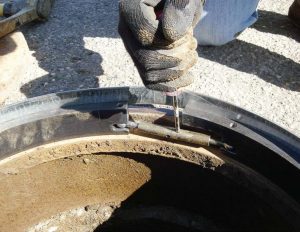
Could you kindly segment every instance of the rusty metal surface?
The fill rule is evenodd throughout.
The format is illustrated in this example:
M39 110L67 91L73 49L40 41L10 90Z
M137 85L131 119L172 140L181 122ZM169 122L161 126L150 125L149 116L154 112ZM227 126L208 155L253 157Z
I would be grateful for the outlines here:
M38 19L42 20L47 19L51 11L52 5L53 7L54 0L27 0L26 3L26 7L25 7L17 13L11 16L0 21L0 38L8 34L25 24Z
M211 136L205 134L192 132L191 131L181 130L180 133L177 132L173 130L160 126L154 125L153 123L141 122L141 121L134 124L136 125L133 125L134 129L132 130L137 130L142 132L148 134L155 136L160 137L163 139L176 141L205 146L209 146L210 144Z
M35 9L31 7L26 7L16 14L1 21L0 22L0 38L10 33L15 30L19 27L24 24L32 21L38 18L38 17L37 13Z

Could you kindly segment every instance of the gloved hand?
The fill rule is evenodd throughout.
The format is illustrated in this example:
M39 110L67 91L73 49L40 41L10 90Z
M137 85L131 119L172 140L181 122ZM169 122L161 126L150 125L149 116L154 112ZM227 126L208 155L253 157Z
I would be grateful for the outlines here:
M121 0L120 5L120 11L119 32L127 50L130 54L139 72L146 87L152 89L169 92L176 91L178 88L186 86L193 82L192 75L187 71L196 63L198 56L196 50L197 46L197 42L193 35L193 29L199 21L204 0Z

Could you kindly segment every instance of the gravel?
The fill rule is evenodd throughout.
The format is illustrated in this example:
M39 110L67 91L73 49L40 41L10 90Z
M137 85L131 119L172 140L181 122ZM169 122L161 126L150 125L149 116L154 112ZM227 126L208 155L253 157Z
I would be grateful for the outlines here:
M251 111L276 123L300 137L300 30L294 27L286 16L289 8L293 0L274 1L270 0L262 0L259 6L260 19L254 26L248 29L239 36L237 40L221 47L199 47L199 61L192 70L197 80L194 84L188 87L189 90L220 99ZM20 78L19 87L20 91L7 100L7 104L26 97L31 97L59 91L99 87L128 86L143 86L139 76L117 32L118 16L118 0L87 0L83 1L63 0L56 0L49 22L43 23L32 23L22 29L32 52L30 63L30 69Z

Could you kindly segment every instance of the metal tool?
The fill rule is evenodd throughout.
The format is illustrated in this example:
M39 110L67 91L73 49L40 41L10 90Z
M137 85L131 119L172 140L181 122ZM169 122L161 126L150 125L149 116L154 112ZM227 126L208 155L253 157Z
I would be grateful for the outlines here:
M180 133L180 116L178 102L178 96L176 93L173 97L173 103L174 117L175 129L177 133Z
M174 125L175 131L178 133L180 133L180 120L179 103L178 96L180 95L180 91L177 90L173 92L167 92L166 95L172 97L172 104L173 108L174 122L175 123Z
M167 140L179 141L180 142L198 145L203 146L214 146L226 149L227 150L231 150L232 148L231 146L227 144L212 138L211 136L206 134L195 132L185 130L181 130L180 134L176 132L165 127L141 121L138 122L128 121L127 125L122 124L118 125L120 129L125 127L131 129L133 129L132 133L136 133L142 132L143 134L147 134Z
M13 31L22 25L35 20L46 20L50 14L50 13L54 0L17 0L1 4L0 5L0 17L3 16L7 18L0 20L0 38Z

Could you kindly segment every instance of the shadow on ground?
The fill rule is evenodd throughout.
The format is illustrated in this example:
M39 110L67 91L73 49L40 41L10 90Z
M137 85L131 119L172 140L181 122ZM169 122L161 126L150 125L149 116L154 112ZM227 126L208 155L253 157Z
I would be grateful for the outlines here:
M142 155L122 154L121 156L139 163L142 163L151 170L151 179L124 201L119 209L115 210L111 218L103 224L98 227L94 232L123 231L224 231L244 231L246 227L250 231L266 230L266 231L279 228L286 228L286 224L283 226L280 218L272 212L271 208L253 194L218 173L208 169L201 168L197 165L187 162L183 162L175 159L150 157L147 155ZM221 166L215 169L221 169Z
M237 40L220 47L198 47L199 56L212 61L222 64L239 71L257 75L257 76L266 81L275 85L289 90L300 91L300 64L286 57L259 46L239 40ZM291 38L299 42L300 40L300 29L295 27L286 15L282 15L274 12L259 10L259 20L251 27L263 32L281 35Z
M38 61L40 67L49 73L27 83L21 87L21 92L30 97L56 92L77 89L94 88L99 86L98 77L104 72L101 67L102 59L101 55L85 48L84 37L97 37L118 38L117 28L118 20L118 1L105 0L101 1L89 0L83 2L68 0L57 0L55 4L49 21L44 24L33 23L24 28L23 32L28 42L30 49L34 51L34 55ZM200 56L204 58L227 66L236 70L256 75L264 80L280 87L295 91L300 91L300 64L279 54L270 51L264 48L238 40L221 47L208 47L198 48ZM287 16L267 11L260 11L260 18L253 28L265 32L284 35L299 41L299 30L292 25Z
M198 52L199 56L204 58L227 66L233 69L251 74L255 74L262 79L279 87L295 91L300 91L300 64L295 62L292 60L276 53L270 51L264 48L253 44L238 40L237 40L220 47L198 47Z
M33 55L38 61L40 67L49 73L27 83L21 87L21 92L28 97L32 97L49 93L78 89L92 88L99 87L98 78L103 72L101 65L102 61L101 55L85 48L85 44L84 37L90 37L94 38L101 37L115 37L119 35L114 31L117 26L117 20L113 20L108 16L112 14L115 19L118 14L116 3L108 1L98 1L90 0L82 2L69 0L63 1L58 1L55 2L49 21L43 24L37 23L32 23L25 27L23 31L29 46L30 50L34 51Z
M295 41L300 42L300 29L294 26L293 24L287 16L277 13L269 11L261 10L259 10L259 19L252 27L259 31L269 33L281 35L294 39Z
M7 36L3 38L0 41L0 56L3 56L8 54L12 52L17 48L17 44L15 43L11 37Z

